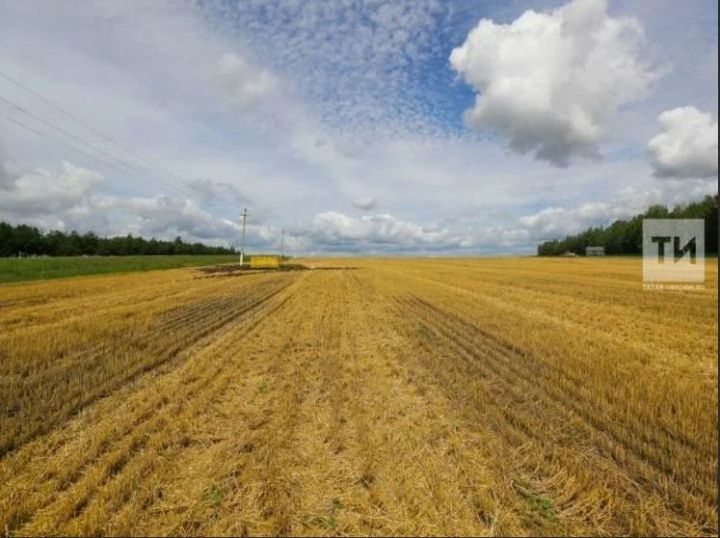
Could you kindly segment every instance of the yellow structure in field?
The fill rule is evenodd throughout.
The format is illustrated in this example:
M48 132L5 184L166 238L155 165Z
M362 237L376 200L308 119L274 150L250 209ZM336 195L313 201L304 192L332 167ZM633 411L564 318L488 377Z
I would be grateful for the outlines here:
M250 261L250 268L256 269L261 269L268 268L268 269L280 267L280 260L279 256L251 256Z

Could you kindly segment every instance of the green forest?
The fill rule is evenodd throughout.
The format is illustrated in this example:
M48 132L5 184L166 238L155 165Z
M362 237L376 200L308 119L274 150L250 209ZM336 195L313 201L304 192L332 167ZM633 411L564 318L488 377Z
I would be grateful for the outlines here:
M538 256L554 256L569 252L584 256L586 246L600 246L605 248L605 253L609 255L640 255L642 251L642 222L644 218L666 218L705 219L705 242L706 254L718 254L718 196L706 196L702 201L685 205L677 206L671 209L661 205L652 206L646 211L627 220L617 220L608 226L592 227L574 235L569 235L563 239L547 241L538 246Z
M68 233L60 231L41 232L38 228L25 225L13 225L0 221L0 257L21 256L84 256L126 256L149 255L213 255L234 254L235 250L231 248L208 246L201 243L185 243L179 236L173 241L146 239L131 235L107 238L98 236L92 232L81 234L74 231Z

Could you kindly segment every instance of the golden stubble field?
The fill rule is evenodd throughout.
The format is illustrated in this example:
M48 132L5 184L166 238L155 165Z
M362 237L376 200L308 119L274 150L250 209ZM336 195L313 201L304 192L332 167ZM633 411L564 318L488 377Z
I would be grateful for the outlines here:
M304 260L308 265L335 269L217 276L190 269L0 285L0 530L11 535L262 534L444 534L501 535L616 534L717 535L717 262L708 263L705 291L643 291L638 259L525 259L469 260Z

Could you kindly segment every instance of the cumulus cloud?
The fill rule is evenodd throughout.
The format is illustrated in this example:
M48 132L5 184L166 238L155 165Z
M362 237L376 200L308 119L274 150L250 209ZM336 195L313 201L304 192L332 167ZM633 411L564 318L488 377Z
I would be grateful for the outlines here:
M590 226L607 223L612 220L628 216L633 212L626 206L618 206L614 204L602 202L584 203L576 208L552 207L546 208L534 214L519 218L520 228L528 231L530 238L534 237L541 238L559 237L578 232Z
M47 229L59 229L85 231L91 230L103 234L112 235L130 233L138 234L146 237L169 238L180 235L187 239L229 244L236 242L238 237L238 227L236 223L218 217L204 209L194 201L166 196L148 197L123 197L103 194L97 190L106 182L103 175L67 162L62 163L59 171L36 168L16 172L4 161L0 160L0 172L10 180L0 183L0 219L20 223L31 224ZM235 194L239 192L221 184L202 182L194 183L194 188L217 194ZM249 237L256 242L270 239L273 232L257 224L249 228Z
M240 228L239 221L219 217L197 205L194 201L166 196L159 196L154 198L137 197L128 199L122 198L105 198L104 203L110 210L129 216L128 230L145 237L170 238L179 235L187 240L200 241L207 244L240 246ZM251 247L266 248L273 245L279 235L279 230L259 222L250 222L246 225L246 245Z
M616 220L628 218L641 213L651 206L659 204L671 207L697 201L707 195L717 194L717 186L715 182L698 179L689 180L669 180L660 184L656 183L635 187L628 187L620 190L610 200L584 203L574 207L564 207L556 206L545 208L533 214L524 216L518 219L517 231L525 231L529 242L563 237L569 234L577 233L592 226L607 225Z
M609 122L618 107L641 96L656 75L638 58L643 31L635 19L627 17L612 17L607 13L607 0L576 0L550 13L527 11L510 24L499 24L484 18L468 35L463 45L453 50L450 56L451 67L478 92L474 106L465 113L466 123L474 128L494 130L507 137L511 149L520 153L534 152L536 158L564 167L572 156L594 158L598 156L598 145L608 134Z
M438 250L457 249L467 245L461 236L445 228L434 226L426 226L402 220L387 214L364 216L357 218L333 211L316 214L309 226L293 231L293 235L304 239L306 243L326 250L342 252L376 252L414 250Z
M122 209L139 221L138 234L156 237L177 234L200 239L229 239L237 236L237 227L231 222L216 218L201 209L192 202L187 200L180 200L166 196L161 196L154 198L115 199L111 202L114 210Z
M717 176L718 172L718 122L713 120L711 114L702 112L693 106L687 106L665 111L658 116L662 131L648 142L648 148L655 175L662 178L699 178Z
M74 165L68 162L62 162L60 173L54 173L48 170L38 168L7 176L12 181L5 181L2 196L0 200L0 210L5 212L26 215L46 214L69 209L86 201L92 190L104 181L104 177L100 174ZM2 164L1 169L5 169L6 165Z

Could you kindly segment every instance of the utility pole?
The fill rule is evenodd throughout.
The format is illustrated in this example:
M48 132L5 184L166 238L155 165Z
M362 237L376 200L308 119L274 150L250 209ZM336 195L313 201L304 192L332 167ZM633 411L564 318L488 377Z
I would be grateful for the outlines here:
M241 215L242 219L241 251L240 252L240 266L242 269L244 261L245 241L245 235L247 215L247 208L244 208L243 214Z
M282 230L281 231L281 241L280 245L281 257L281 263L284 258L284 241L285 233L284 229Z

